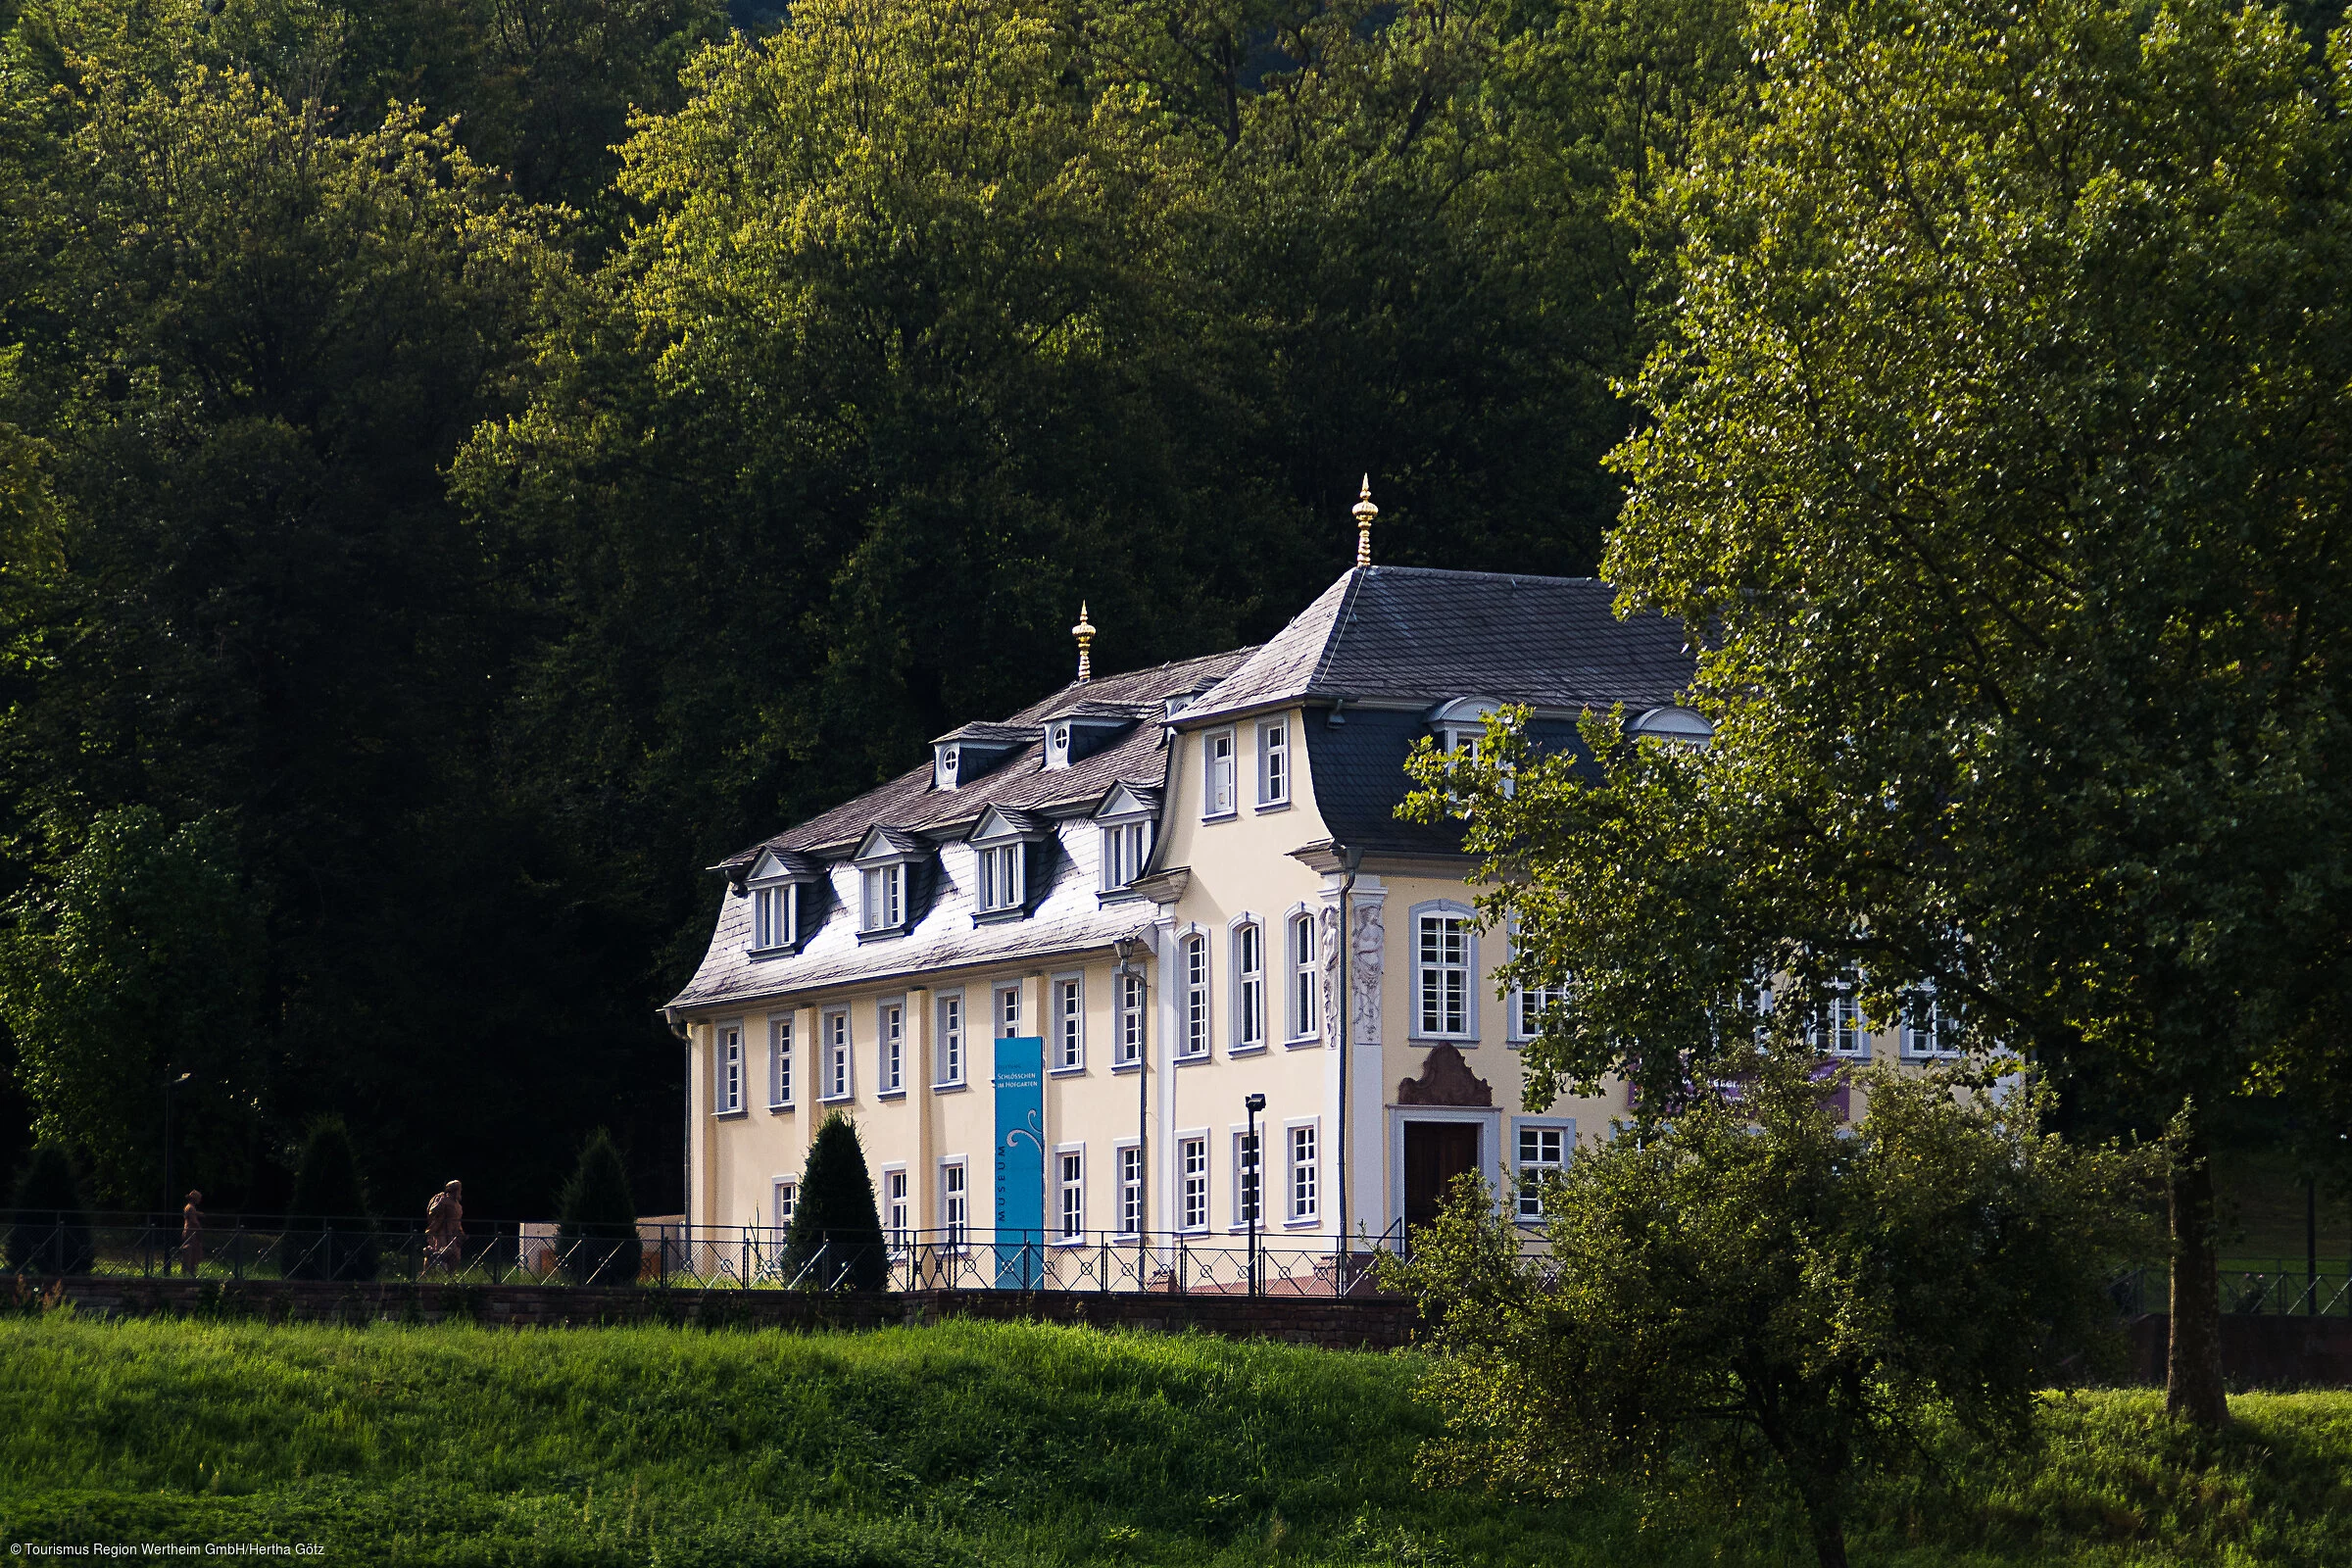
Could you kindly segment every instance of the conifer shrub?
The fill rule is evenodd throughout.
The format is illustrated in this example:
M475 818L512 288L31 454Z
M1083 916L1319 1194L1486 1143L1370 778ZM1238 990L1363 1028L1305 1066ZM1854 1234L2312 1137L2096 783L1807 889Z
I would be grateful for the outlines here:
M782 1277L809 1289L875 1291L887 1287L887 1258L874 1190L855 1122L837 1112L828 1117L816 1132L802 1177L796 1209L785 1247Z
M302 1279L373 1280L380 1269L380 1252L362 1176L346 1123L340 1116L328 1114L312 1121L299 1159L281 1250L286 1277Z
M35 1146L16 1184L11 1204L15 1212L6 1236L6 1266L14 1271L55 1274L89 1273L94 1257L92 1232L78 1174L65 1147L50 1141Z
M638 1279L642 1260L635 1206L623 1161L608 1130L600 1127L586 1141L576 1169L559 1197L558 1254L566 1277L579 1284L630 1284Z

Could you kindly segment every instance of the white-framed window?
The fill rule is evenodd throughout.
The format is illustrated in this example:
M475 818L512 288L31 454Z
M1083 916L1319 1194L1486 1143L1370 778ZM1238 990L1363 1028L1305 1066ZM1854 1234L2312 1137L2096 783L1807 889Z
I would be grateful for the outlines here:
M1561 1170L1573 1142L1573 1129L1563 1124L1521 1122L1516 1131L1516 1217L1527 1222L1544 1219L1543 1183L1547 1176Z
M1567 990L1563 987L1543 986L1522 989L1513 993L1513 1038L1522 1041L1531 1041L1541 1037L1544 1015L1554 1005L1565 1000Z
M771 1191L773 1225L778 1230L789 1230L797 1207L797 1180L779 1177L773 1181Z
M849 1015L846 1010L825 1013L822 1022L824 1072L822 1095L826 1101L847 1101L853 1094L852 1052Z
M860 929L866 933L895 929L904 923L906 871L904 862L863 868L861 877L862 889Z
M1073 976L1056 979L1053 985L1054 1035L1053 1064L1056 1071L1076 1071L1084 1068L1084 1004L1082 978Z
M1204 783L1203 815L1209 817L1232 815L1236 811L1235 769L1236 734L1229 729L1211 732L1203 736Z
M1317 922L1313 912L1301 910L1291 915L1285 923L1287 967L1289 972L1288 1003L1288 1037L1296 1042L1318 1037L1320 974Z
M936 1002L937 1021L935 1044L935 1083L942 1086L960 1085L964 1082L964 998L960 992L940 996Z
M965 1161L959 1158L943 1161L940 1167L941 1199L941 1220L946 1246L952 1250L960 1251L967 1246L969 1233L969 1211L968 1169Z
M1287 1218L1292 1223L1311 1222L1319 1216L1319 1128L1314 1122L1291 1124L1286 1130L1287 1181L1288 1190Z
M1021 1034L1020 988L1017 983L996 987L994 993L995 1026L997 1038L1014 1038Z
M1288 720L1273 720L1259 724L1257 732L1257 805L1262 808L1289 804L1291 797L1291 762Z
M1129 972L1118 976L1119 1015L1115 1065L1133 1066L1142 1063L1147 1042L1148 993L1144 977L1140 973Z
M1443 908L1415 913L1415 1035L1426 1038L1469 1038L1475 1036L1475 948L1470 915L1455 908Z
M1870 1055L1870 1040L1855 990L1850 983L1841 983L1838 989L1832 994L1823 1009L1824 1015L1822 1033L1829 1054L1841 1057L1866 1060Z
M714 1060L713 1114L726 1115L740 1112L744 1109L745 1074L743 1025L739 1021L718 1024L714 1032Z
M1260 1145L1264 1135L1244 1130L1233 1133L1235 1205L1233 1224L1246 1225L1254 1219L1263 1225L1263 1215L1260 1207L1261 1174Z
M1179 1139L1177 1149L1180 1189L1180 1227L1187 1231L1204 1230L1208 1223L1208 1170L1207 1140L1204 1135Z
M1151 849L1152 822L1148 819L1108 823L1102 828L1102 891L1110 893L1130 886L1148 864Z
M903 1003L895 1000L881 1003L878 1007L878 1092L888 1094L903 1093L905 1086L904 1056L905 1053L905 1008Z
M751 890L753 906L753 951L768 951L792 946L797 936L800 889L797 883L785 882L754 886Z
M1083 1148L1064 1148L1056 1151L1055 1159L1059 1238L1066 1242L1084 1240Z
M1025 903L1025 843L1015 842L983 847L979 852L979 907L982 913L1000 912L1020 908Z
M1116 1223L1117 1234L1128 1236L1140 1235L1144 1208L1144 1150L1140 1145L1131 1142L1118 1144L1115 1152L1118 1185Z
M1195 934L1183 939L1178 948L1183 987L1183 1022L1182 1054L1188 1058L1205 1057L1209 1053L1209 996L1208 946L1205 936Z
M1238 1053L1261 1049L1266 1045L1265 965L1263 926L1251 919L1236 926L1233 931L1234 1025L1231 1050Z
M768 1022L768 1092L770 1108L788 1107L792 1104L794 1089L793 1070L794 1019L792 1013L770 1014Z
M1918 1059L1957 1057L1960 1053L1947 1031L1936 993L1932 986L1923 986L1905 995L1901 1027L1901 1051L1904 1055Z
M886 1224L889 1250L894 1253L905 1253L910 1239L911 1213L908 1173L904 1166L885 1168L882 1174Z

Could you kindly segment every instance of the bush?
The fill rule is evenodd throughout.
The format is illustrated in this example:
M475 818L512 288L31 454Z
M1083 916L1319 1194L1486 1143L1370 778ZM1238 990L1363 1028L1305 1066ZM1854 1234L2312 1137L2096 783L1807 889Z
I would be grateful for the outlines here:
M818 1289L882 1290L887 1284L887 1258L872 1183L856 1125L837 1111L819 1127L804 1169L795 1215L785 1244L783 1277Z
M12 1270L59 1274L89 1273L94 1257L91 1228L76 1171L64 1146L52 1142L36 1145L16 1185L13 1197L14 1219L7 1234L6 1266Z
M373 1280L380 1261L374 1224L346 1124L339 1116L323 1115L312 1123L300 1156L283 1243L286 1276L303 1279Z
M578 1166L560 1196L557 1247L565 1275L576 1283L629 1284L638 1280L643 1251L637 1231L637 1216L623 1161L607 1129L598 1128L584 1146Z

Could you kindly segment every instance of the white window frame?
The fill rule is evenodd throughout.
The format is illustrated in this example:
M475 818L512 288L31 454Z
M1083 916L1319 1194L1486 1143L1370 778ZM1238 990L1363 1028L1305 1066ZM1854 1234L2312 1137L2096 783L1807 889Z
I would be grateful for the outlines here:
M1289 806L1292 800L1292 762L1291 726L1287 716L1258 723L1256 732L1257 773L1257 808L1261 810L1277 809Z
M860 934L875 934L901 930L906 925L906 861L894 860L883 864L860 867Z
M1218 820L1235 816L1238 808L1237 771L1238 738L1234 728L1207 731L1202 737L1203 785L1202 813L1204 820Z
M1254 1136L1259 1154L1254 1171L1247 1161L1252 1136L1247 1124L1231 1129L1231 1166L1233 1193L1231 1226L1236 1229L1246 1228L1251 1217L1249 1211L1253 1199L1257 1207L1256 1223L1261 1233L1268 1228L1263 1201L1265 1168L1263 1147L1268 1129L1267 1124L1261 1120Z
M771 1180L771 1218L775 1230L788 1230L797 1207L797 1192L799 1183L797 1177L776 1177Z
M1114 974L1114 994L1117 998L1118 1017L1113 1069L1141 1067L1148 1046L1149 1020L1149 986L1141 970L1131 968L1124 973Z
M820 1013L820 1034L823 1079L820 1085L820 1098L826 1103L841 1103L855 1100L854 1039L849 1010L845 1006Z
M796 1028L796 1014L788 1011L768 1014L768 1044L769 1069L768 1074L769 1109L790 1109L793 1105L793 1055Z
M1021 985L1018 981L994 985L991 992L992 1011L991 1026L992 1038L1004 1039L1020 1037L1021 1015Z
M1256 915L1245 912L1229 925L1229 948L1233 982L1231 988L1233 1012L1228 1056L1253 1054L1266 1050L1268 1023L1265 924Z
M1129 1237L1139 1236L1144 1210L1145 1191L1145 1149L1137 1139L1129 1138L1115 1141L1113 1147L1115 1185L1113 1223L1115 1236Z
M1866 1061L1872 1058L1870 1031L1860 1006L1858 986L1851 982L1837 982L1831 991L1822 1008L1816 1047L1825 1054L1842 1060Z
M1070 973L1052 977L1049 988L1054 1034L1050 1040L1052 1070L1056 1073L1083 1073L1085 1069L1085 995L1083 973Z
M1901 1057L1914 1060L1945 1060L1958 1058L1962 1054L1959 1048L1949 1044L1948 1024L1934 987L1932 983L1913 988L1903 999L1903 1014L1897 1026ZM1927 1020L1925 1050L1918 1044L1921 1032L1915 1021L1923 1005Z
M1102 867L1101 888L1105 894L1128 889L1148 865L1152 846L1152 820L1146 815L1104 821L1102 825Z
M1053 1220L1055 1240L1060 1245L1083 1245L1085 1238L1085 1160L1083 1143L1057 1145L1054 1151L1054 1205Z
M1540 1018L1547 1008L1566 1000L1567 986L1550 987L1517 988L1510 995L1510 1041L1514 1044L1522 1044L1541 1038Z
M906 1009L904 997L881 999L877 1004L877 1096L903 1095L906 1089L905 1057L906 1042Z
M967 1041L968 1013L964 992L958 990L940 994L935 1001L936 1029L933 1042L934 1067L934 1088L960 1087L965 1083L965 1049Z
M1026 902L1026 842L1017 840L980 846L977 853L977 909L984 914L1006 913L1024 908Z
M881 1170L882 1220L887 1249L892 1255L903 1255L907 1251L912 1236L912 1211L910 1179L906 1164L900 1162L883 1166Z
M1320 1007L1321 967L1319 955L1320 939L1317 913L1301 906L1294 907L1283 919L1287 981L1287 1041L1294 1046L1319 1043L1321 1030Z
M800 881L777 878L749 883L753 916L753 932L748 951L758 954L780 952L792 947L798 938L801 891Z
M1530 1174L1540 1178L1543 1172L1563 1170L1576 1149L1575 1122L1570 1118L1514 1117L1510 1135L1512 1195L1509 1200L1512 1218L1519 1223L1538 1224L1545 1217L1539 1188L1529 1185ZM1543 1140L1557 1138L1557 1158L1543 1158ZM1526 1157L1527 1141L1531 1135L1537 1140L1538 1157L1532 1161Z
M712 1112L715 1117L741 1116L745 1110L745 1075L746 1071L743 1019L715 1023L712 1034L713 1055Z
M1213 1051L1209 945L1204 932L1195 930L1179 938L1177 948L1180 976L1180 1024L1182 1032L1177 1043L1180 1061L1207 1061Z
M947 1251L961 1252L969 1249L970 1242L970 1201L969 1161L963 1154L942 1157L937 1165L942 1242Z
M1176 1229L1186 1233L1205 1232L1209 1227L1210 1187L1207 1150L1208 1134L1205 1128L1177 1134L1174 1150L1177 1199Z
M1322 1142L1319 1117L1286 1120L1283 1130L1285 1226L1310 1226L1320 1222Z
M1409 1037L1418 1040L1438 1040L1460 1044L1475 1044L1479 1037L1479 960L1477 933L1472 910L1456 902L1443 901L1415 906L1410 911L1412 988ZM1460 955L1458 963L1446 960L1446 922L1459 923ZM1459 1005L1459 1028L1448 1027L1447 1001ZM1438 958L1430 959L1428 940L1433 923L1438 933ZM1448 977L1459 976L1458 992L1449 996Z

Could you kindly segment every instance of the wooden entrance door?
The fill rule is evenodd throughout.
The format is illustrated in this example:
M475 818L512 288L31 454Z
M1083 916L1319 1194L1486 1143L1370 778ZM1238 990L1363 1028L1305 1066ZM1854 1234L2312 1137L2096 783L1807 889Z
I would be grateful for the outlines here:
M1437 1217L1456 1177L1481 1170L1481 1128L1478 1123L1406 1121L1403 1126L1404 1165L1403 1173L1405 1237L1408 1248L1414 1231Z

